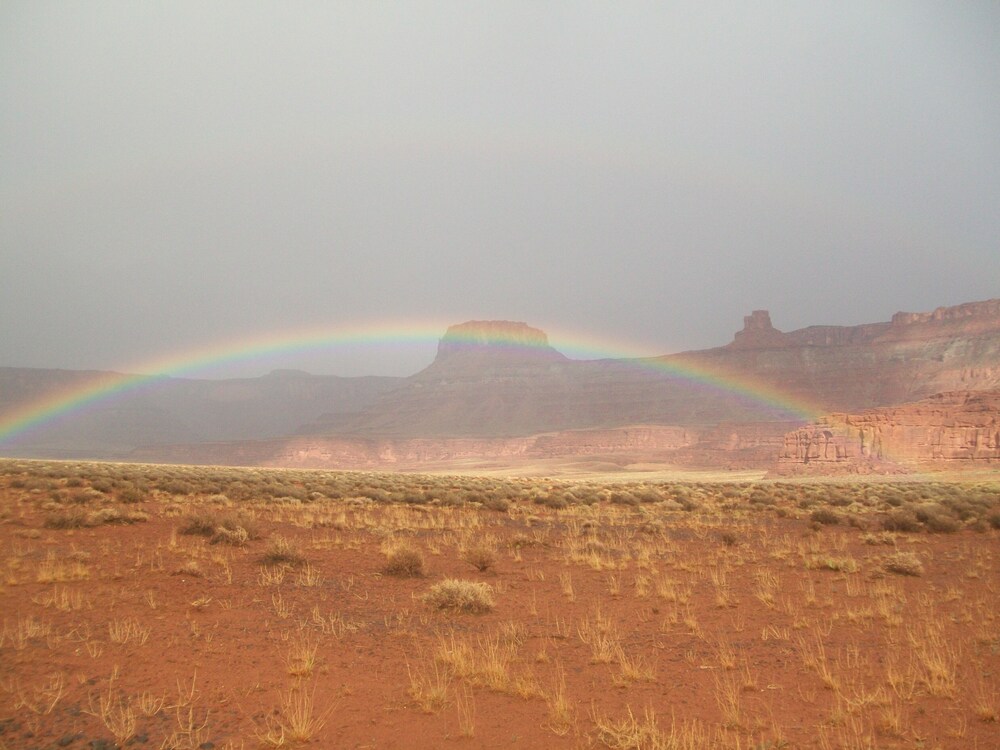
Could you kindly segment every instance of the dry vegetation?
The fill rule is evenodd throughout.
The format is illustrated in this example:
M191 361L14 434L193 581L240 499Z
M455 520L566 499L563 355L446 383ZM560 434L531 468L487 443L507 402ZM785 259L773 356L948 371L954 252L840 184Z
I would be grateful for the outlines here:
M1000 746L1000 549L1000 483L878 482L615 483L0 460L0 748L58 747L257 748L312 744L319 747L436 747L781 748L990 748Z

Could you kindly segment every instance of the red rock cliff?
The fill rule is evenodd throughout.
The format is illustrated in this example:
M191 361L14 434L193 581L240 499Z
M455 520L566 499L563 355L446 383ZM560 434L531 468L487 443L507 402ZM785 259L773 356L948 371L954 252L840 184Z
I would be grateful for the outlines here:
M812 473L856 473L901 471L925 468L972 468L1000 463L1000 390L942 393L915 403L869 410L859 414L835 414L787 433L776 473L783 474Z

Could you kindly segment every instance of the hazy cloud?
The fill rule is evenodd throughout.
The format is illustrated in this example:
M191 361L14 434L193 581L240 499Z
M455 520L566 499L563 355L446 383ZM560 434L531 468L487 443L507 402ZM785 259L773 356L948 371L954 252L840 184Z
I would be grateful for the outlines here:
M454 321L498 317L643 343L658 353L724 344L752 308L769 307L779 328L885 320L894 312L1000 296L1000 80L1000 11L995 3L764 3L737 9L728 4L496 3L6 3L0 11L0 365L120 368L164 352L265 331L393 318ZM351 375L377 364L385 374L407 374L426 363L427 350L409 348L395 356L329 355L286 362Z

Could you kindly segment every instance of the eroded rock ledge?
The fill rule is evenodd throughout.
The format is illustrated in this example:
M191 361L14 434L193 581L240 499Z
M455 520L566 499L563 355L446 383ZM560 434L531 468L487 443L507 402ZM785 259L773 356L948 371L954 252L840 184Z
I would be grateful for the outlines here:
M948 468L963 469L1000 464L1000 390L985 391L958 391L939 394L914 403L868 410L860 414L833 414L788 433L775 474L894 473L931 468Z

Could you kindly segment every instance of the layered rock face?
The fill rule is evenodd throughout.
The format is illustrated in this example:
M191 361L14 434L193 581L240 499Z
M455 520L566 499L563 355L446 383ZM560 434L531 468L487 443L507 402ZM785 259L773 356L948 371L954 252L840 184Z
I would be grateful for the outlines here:
M1000 390L987 391L965 391L944 393L910 404L868 410L859 414L833 414L786 434L776 472L780 474L897 472L927 468L974 468L1000 464Z
M945 308L926 314L897 314L892 321L850 327L816 326L786 333L775 329L766 310L759 310L744 319L744 326L731 344L718 348L642 360L572 361L549 347L544 333L520 323L478 321L452 327L441 341L437 358L430 366L372 404L338 432L378 436L524 436L543 432L638 424L680 425L700 429L724 423L765 423L788 420L793 414L712 382L748 383L744 391L774 391L787 395L787 401L811 404L816 411L854 411L917 400L942 391L1000 388L1000 300Z

